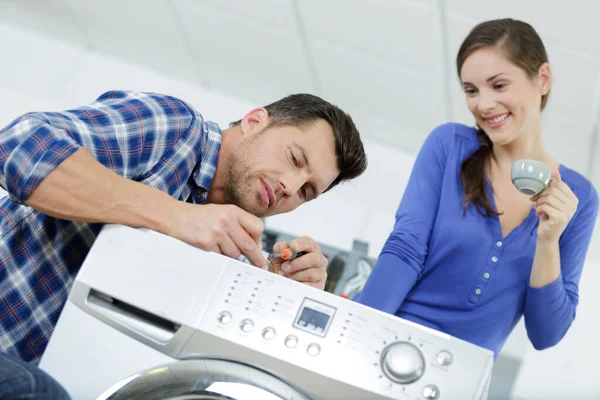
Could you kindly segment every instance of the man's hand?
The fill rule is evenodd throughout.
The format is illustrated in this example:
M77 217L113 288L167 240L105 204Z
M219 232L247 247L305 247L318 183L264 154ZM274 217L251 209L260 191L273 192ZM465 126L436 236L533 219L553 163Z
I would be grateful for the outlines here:
M199 205L180 202L178 206L174 211L170 226L166 234L208 251L216 252L227 256L236 259L242 254L254 265L261 268L267 268L267 262L261 251L260 246L264 225L260 219L236 206L232 205L208 204Z
M306 251L306 254L291 261L287 261L282 264L277 266L280 274L287 277L314 287L323 290L326 282L327 274L326 269L328 262L327 258L322 254L319 245L312 239L308 237L302 237L293 240L289 243L285 242L279 242L274 245L273 252L279 252L285 248L289 248L295 252Z

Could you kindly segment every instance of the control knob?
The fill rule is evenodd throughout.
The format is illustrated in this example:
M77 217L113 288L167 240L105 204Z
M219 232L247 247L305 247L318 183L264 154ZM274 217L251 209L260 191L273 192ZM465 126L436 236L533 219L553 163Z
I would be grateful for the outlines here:
M397 383L404 384L415 382L423 375L425 367L425 360L420 350L410 342L399 341L390 344L382 351L381 360L382 370L389 379Z

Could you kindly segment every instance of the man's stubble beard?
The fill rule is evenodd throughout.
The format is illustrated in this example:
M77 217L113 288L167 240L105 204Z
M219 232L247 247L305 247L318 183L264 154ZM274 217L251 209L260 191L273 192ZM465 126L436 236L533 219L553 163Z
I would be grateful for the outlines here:
M248 153L255 154L254 150L257 148L256 140L260 135L253 137L246 142L241 144L229 160L227 167L228 175L228 181L224 191L225 201L226 204L233 204L256 216L261 217L266 214L266 210L257 206L257 203L262 205L262 200L256 191L255 185L262 175L258 172L253 172L253 166L247 159Z

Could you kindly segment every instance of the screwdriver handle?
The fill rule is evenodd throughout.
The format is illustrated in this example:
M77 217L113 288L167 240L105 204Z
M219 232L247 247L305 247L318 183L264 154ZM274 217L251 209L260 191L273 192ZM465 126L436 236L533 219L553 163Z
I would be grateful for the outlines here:
M276 263L280 263L286 261L290 261L302 256L306 254L308 252L303 251L297 252L292 251L291 249L284 249L280 251L282 252L276 253L271 253L268 258L271 262Z

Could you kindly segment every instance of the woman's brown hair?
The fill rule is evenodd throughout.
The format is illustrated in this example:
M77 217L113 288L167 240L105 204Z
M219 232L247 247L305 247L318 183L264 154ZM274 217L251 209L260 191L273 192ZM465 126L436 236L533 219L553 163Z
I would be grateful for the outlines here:
M527 75L532 78L537 75L540 67L548 61L546 50L541 39L532 26L527 23L512 19L499 19L480 23L473 28L460 47L456 60L457 71L460 79L461 70L466 59L476 51L483 48L494 47L501 49L512 63L524 70ZM479 149L462 163L460 174L464 190L464 204L465 210L471 201L482 215L499 215L492 207L486 190L485 171L485 166L492 154L493 144L487 135L481 128L477 127L477 134L480 145ZM541 110L545 108L549 96L549 92L541 98Z

